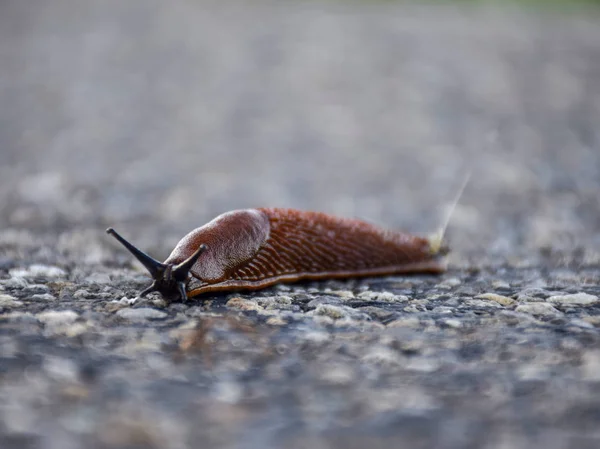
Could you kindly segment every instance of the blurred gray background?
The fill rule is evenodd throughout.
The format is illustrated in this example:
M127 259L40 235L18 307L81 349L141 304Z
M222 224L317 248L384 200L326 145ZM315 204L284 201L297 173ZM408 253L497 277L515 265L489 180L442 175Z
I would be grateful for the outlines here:
M156 255L164 258L182 235L225 211L236 208L267 206L295 207L364 218L383 225L425 234L436 231L467 172L472 171L472 179L455 211L449 231L456 263L481 265L515 259L523 263L538 262L540 250L566 252L583 247L588 261L597 261L600 238L600 30L597 11L562 13L512 7L443 4L424 6L391 2L296 2L56 0L40 2L4 1L0 4L0 220L7 241L17 234L45 240L53 249L41 254L34 243L28 249L44 259L64 250L95 263L115 257L105 249L103 228L110 224Z

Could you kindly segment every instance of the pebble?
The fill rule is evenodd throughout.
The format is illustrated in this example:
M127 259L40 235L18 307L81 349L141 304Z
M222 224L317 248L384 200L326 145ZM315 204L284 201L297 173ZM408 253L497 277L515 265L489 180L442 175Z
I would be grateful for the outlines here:
M304 340L312 343L321 344L328 342L331 338L331 336L328 332L320 331L310 331L301 336Z
M389 318L395 313L392 311L377 307L371 306L367 306L365 307L361 307L355 310L363 312L376 319L383 320Z
M405 302L409 300L408 296L400 295L396 295L390 292L378 292L367 291L359 293L357 297L362 300L367 301L376 301L394 303L401 302Z
M527 300L524 298L539 298L544 299L551 296L550 292L542 288L532 287L533 288L528 288L521 291L517 294L517 300L522 302Z
M111 301L111 303L116 304L122 305L124 306L136 304L134 303L137 302L138 297L130 298L124 296L120 299Z
M105 273L94 273L84 278L84 282L91 284L109 284L112 282L109 275Z
M330 294L337 296L344 300L346 300L353 299L355 296L353 292L349 291L331 291Z
M594 304L599 301L597 296L584 293L577 293L573 294L550 296L547 300L548 302L558 304L564 304L587 305Z
M51 290L46 285L40 284L31 284L33 285L28 285L23 288L22 287L22 292L29 295L36 294L47 293Z
M5 308L11 308L18 307L23 305L23 302L19 301L14 297L9 295L4 294L0 294L0 308L4 307Z
M9 279L1 281L3 285L5 288L16 289L22 289L27 287L28 286L28 282L22 277L13 277Z
M226 302L226 307L239 310L246 311L258 311L264 309L257 302L239 297L233 297Z
M546 303L538 302L534 302L532 303L525 303L520 305L516 307L515 311L518 312L525 313L533 315L548 316L561 316L562 312L559 311L550 304Z
M37 314L36 317L39 321L47 325L59 325L70 324L76 321L80 317L75 311L71 310L64 310L62 311L47 311Z
M266 320L266 323L269 325L280 326L286 325L287 323L287 321L282 318L278 316L272 316Z
M85 289L78 289L73 295L74 298L79 299L85 299L89 297L90 295L89 291Z
M323 304L330 305L338 305L342 304L343 301L339 298L325 296L327 297L321 297L314 299L307 303L306 307L309 309L314 309Z
M57 278L66 276L67 273L62 269L58 267L54 266L44 265L38 264L34 264L25 269L15 269L9 270L10 277L22 277L20 278L36 277Z
M307 315L320 315L327 316L335 320L347 317L349 315L346 307L337 306L328 304L318 304L315 310L307 313Z
M498 303L493 301L486 300L472 299L468 299L463 302L463 305L465 305L469 307L480 308L499 308L503 307Z
M515 300L509 297L492 293L486 293L478 295L474 298L477 299L482 299L486 300L493 301L504 306L509 306L514 304Z
M277 296L275 297L258 297L253 299L258 303L258 305L267 309L288 309L292 304L292 298L289 296Z
M35 294L30 297L30 299L38 301L52 301L56 300L56 297L48 293L43 293L45 294Z
M497 281L493 281L492 284L491 284L494 289L502 289L507 290L505 289L510 289L510 284L507 282L506 281L496 280Z
M460 328L462 327L462 323L460 320L456 319L446 319L442 321L444 324L451 328Z
M426 312L427 310L425 305L423 304L413 304L411 305L403 308L403 311L407 313L411 313Z
M167 313L151 308L125 308L117 311L116 314L118 317L131 321L135 321L139 322L149 320L155 320L167 318L168 314Z
M366 363L381 365L399 365L401 361L400 355L395 351L386 347L382 346L377 346L370 349L366 355L362 357L362 361Z
M569 322L570 326L571 325L583 328L590 329L594 329L594 325L582 319L574 319Z
M413 357L408 360L404 367L408 370L426 373L434 372L440 368L440 362L436 360L430 358L418 357Z
M33 324L38 322L37 318L33 314L29 312L24 312L16 311L12 312L0 314L0 319L10 321L25 323L31 323Z
M235 404L239 402L243 398L244 390L241 384L237 382L231 381L221 381L216 385L214 393L215 397L218 401L230 404Z
M413 328L417 328L421 326L420 321L418 318L414 317L409 317L405 318L401 318L390 322L387 325L388 328L404 327Z
M453 314L455 310L453 308L445 306L437 306L439 307L434 307L432 310L433 313L442 314Z
M443 281L436 286L437 288L446 289L450 289L458 286L462 284L461 280L455 277L451 278L449 278Z
M63 381L74 382L78 380L79 370L75 362L67 358L52 356L47 356L43 361L43 368L49 376L57 380Z

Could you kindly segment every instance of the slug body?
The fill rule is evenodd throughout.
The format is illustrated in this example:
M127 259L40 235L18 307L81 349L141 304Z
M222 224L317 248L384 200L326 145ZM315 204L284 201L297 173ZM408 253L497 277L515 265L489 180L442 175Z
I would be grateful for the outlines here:
M182 300L202 293L229 290L256 290L278 283L306 280L359 277L409 273L439 273L446 269L440 256L446 253L427 239L392 230L386 230L360 220L340 218L321 213L275 208L262 208L232 211L219 216L207 224L192 231L181 240L164 263L156 262L127 242L112 229L107 231L120 240L150 271L155 281L143 294L156 289L169 298L178 293Z

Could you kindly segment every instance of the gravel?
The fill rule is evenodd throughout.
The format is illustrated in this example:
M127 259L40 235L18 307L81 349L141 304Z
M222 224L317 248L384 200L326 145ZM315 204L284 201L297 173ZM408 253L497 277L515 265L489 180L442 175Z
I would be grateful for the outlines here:
M291 448L543 448L599 447L598 423L600 366L600 131L600 32L595 11L560 16L503 9L375 3L184 2L91 0L81 3L53 0L35 5L14 0L0 3L0 112L0 448L45 448ZM156 294L138 297L150 281L141 266L103 232L110 225L161 261L185 233L225 211L241 207L286 206L351 216L425 235L436 231L467 171L474 174L452 215L447 236L451 249L448 273L283 285L256 292L229 292L170 304Z

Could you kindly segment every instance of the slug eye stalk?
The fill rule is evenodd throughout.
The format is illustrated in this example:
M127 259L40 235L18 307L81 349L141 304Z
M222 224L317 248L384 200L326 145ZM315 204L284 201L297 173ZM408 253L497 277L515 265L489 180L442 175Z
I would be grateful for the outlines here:
M158 291L166 297L171 297L177 294L183 302L187 299L186 288L186 283L190 269L196 262L201 254L207 249L207 245L202 245L187 259L177 265L161 263L136 247L125 239L112 228L108 228L106 232L116 238L136 259L140 261L149 272L154 281L150 286L145 289L140 293L140 298L153 291Z

